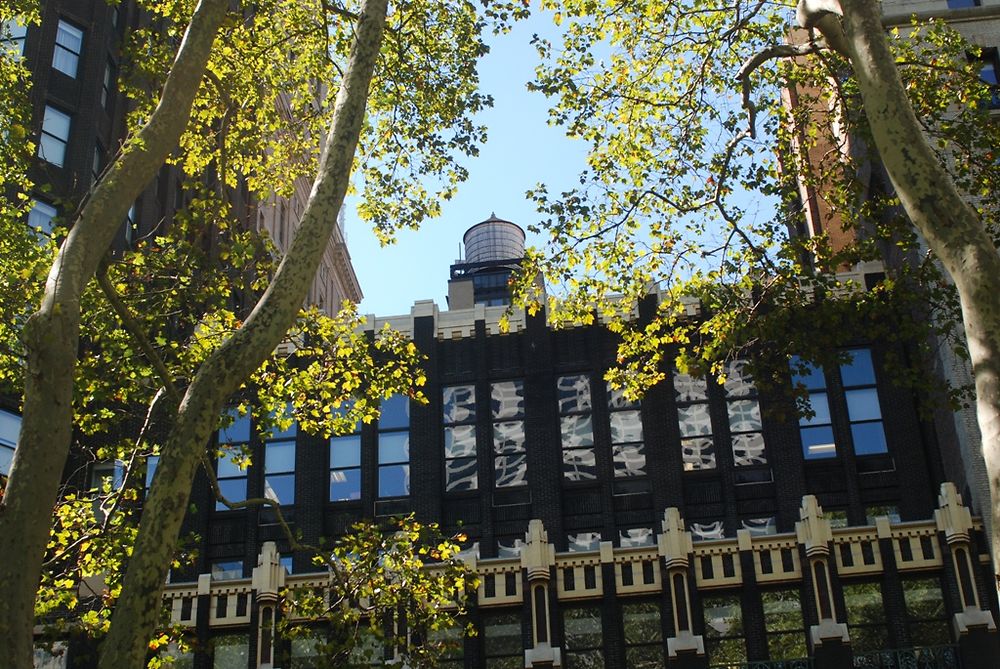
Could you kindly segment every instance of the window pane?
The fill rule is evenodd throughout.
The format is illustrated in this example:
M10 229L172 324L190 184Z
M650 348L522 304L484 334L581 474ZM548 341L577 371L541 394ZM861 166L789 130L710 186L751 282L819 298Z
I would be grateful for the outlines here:
M903 580L904 597L908 615L911 620L937 618L943 618L947 616L939 580L935 578L923 578L925 579Z
M643 432L640 411L616 411L611 413L610 417L611 439L612 443L616 443L635 442L643 440Z
M53 219L57 216L58 210L50 204L37 200L33 200L31 209L28 215L28 225L33 228L46 234L51 234L53 229Z
M40 138L39 145L39 157L48 162L58 167L62 167L64 163L65 157L66 145L64 141L56 139L48 135L43 133Z
M0 443L0 474L9 475L15 448Z
M836 448L831 427L818 427L804 428L800 429L800 433L803 445L803 452L806 459L815 459L837 457Z
M681 402L692 402L703 401L707 399L707 384L705 379L692 377L691 375L677 373L673 378L676 401Z
M849 390L845 393L850 421L878 420L881 419L881 415L877 390L873 388Z
M152 482L160 457L160 456L153 455L146 458L146 472L145 487L149 488Z
M219 434L219 443L244 443L250 441L250 415L239 416L235 410L228 410L227 415L232 419L232 423L225 427L220 429Z
M587 446L592 446L594 442L593 437L592 420L590 415L564 416L560 418L560 422L562 439L562 444L564 448Z
M13 446L18 442L21 425L22 420L20 416L6 411L0 410L0 443L4 443Z
M409 464L397 465L380 466L378 473L378 493L379 497L385 497L404 496L410 494Z
M219 561L211 563L211 575L214 580L235 579L239 579L243 577L243 562L240 560L231 560L227 561Z
M43 118L43 131L48 134L64 142L68 140L70 131L71 119L69 115L49 106L46 105Z
M82 47L83 31L64 21L60 20L58 24L52 66L56 69L71 77L77 77L79 57Z
M853 424L851 426L852 436L856 455L862 455L885 453L888 451L883 425L881 421L876 422Z
M743 528L749 531L751 535L758 536L776 534L776 522L774 517L746 519L741 521Z
M601 539L601 534L597 532L580 532L582 533L569 534L567 538L568 546L568 551L579 551L581 552L598 550Z
M595 454L593 448L586 448L584 449L568 449L563 451L563 472L566 479L571 481L588 480L593 480L597 478Z
M360 499L361 493L361 473L360 469L342 469L330 471L330 502L343 501Z
M845 387L864 385L873 385L876 383L871 353L870 349L853 349L847 352L853 357L851 361L840 366L842 380Z
M724 388L726 395L736 397L749 395L753 393L755 389L752 377L747 369L748 365L748 361L744 360L733 360L726 365L726 380L724 384Z
M614 388L608 387L606 395L609 408L612 410L639 406L638 402L626 399L623 389Z
M748 434L734 435L732 439L733 452L735 464L739 466L766 465L768 461L766 456L763 435L757 432Z
M498 456L494 458L494 465L495 483L496 487L508 487L522 485L527 483L526 477L527 473L527 461L525 453L516 455Z
M289 441L287 442L274 442L266 444L265 455L265 473L292 472L295 470L295 441Z
M808 389L821 389L826 387L825 378L822 369L806 362L804 372L799 372L799 366L803 364L802 359L798 356L792 356L790 360L790 367L792 374L792 386L801 385Z
M443 417L445 423L455 423L475 420L475 391L473 385L459 386L447 387L443 389Z
M645 475L645 466L646 462L643 444L632 444L630 445L614 445L612 448L614 471L615 477L632 476L640 476Z
M380 464L401 463L409 461L409 432L396 432L394 433L379 433L378 455Z
M516 452L524 451L524 425L523 421L494 423L493 427L494 435L494 452L498 454Z
M478 477L477 460L474 458L457 458L455 459L447 460L445 464L445 488L446 492L450 492L474 490L478 489Z
M619 531L619 545L624 548L627 547L652 546L654 542L654 536L651 528L632 528Z
M709 638L716 638L743 635L742 613L741 602L738 595L722 597L705 597L703 603L705 622L705 636Z
M802 613L798 593L791 590L781 590L777 591L765 591L761 593L761 597L767 629L769 632L778 631L803 630L803 624Z
M888 646L885 611L880 586L876 581L869 583L852 583L842 585L843 589L852 648L857 652L866 652L882 650Z
M246 497L246 478L238 478L236 479L222 479L218 481L220 493L230 502L238 502L245 501ZM216 501L216 510L221 512L229 508L220 501Z
M710 435L712 432L711 422L708 404L695 404L690 406L678 408L678 417L681 436L688 437L702 435Z
M379 429L384 429L405 428L409 426L409 398L399 395L394 395L381 403L381 413L378 422Z
M444 431L445 443L445 457L449 458L465 456L474 456L476 453L476 429L474 425L446 427Z
M361 439L360 435L353 435L344 437L335 437L330 440L330 464L331 468L349 467L359 467L361 463Z
M681 439L682 457L685 471L690 471L704 469L714 469L716 466L714 443L711 438Z
M246 470L240 468L239 464L232 460L240 455L239 451L231 449L225 449L218 458L217 472L217 476L221 478L226 477L246 477Z
M564 610L564 622L566 647L570 650L577 649L599 648L602 644L602 631L601 608L590 606L579 608L568 608Z
M731 431L736 432L743 432L758 431L762 429L760 411L757 400L737 400L727 402L730 426Z
M724 524L722 520L718 521L702 523L692 522L689 528L695 541L702 540L709 540L722 539L725 537Z
M803 426L830 424L831 420L827 393L823 392L809 393L808 406L814 414L812 417L801 416L798 423Z
M518 380L495 383L491 387L491 401L492 417L497 418L510 418L524 416L524 395L522 382Z
M484 645L487 656L508 655L517 655L518 659L523 660L523 651L521 637L521 622L519 614L507 613L484 615Z
M264 496L283 505L293 504L295 487L294 474L283 474L279 475L271 475L265 476L264 486L265 484Z
M646 643L660 640L662 636L660 608L656 602L631 602L622 604L622 611L626 644Z
M662 647L658 644L643 646L626 648L626 665L631 669L662 669L664 666Z
M560 376L557 382L557 391L560 413L568 413L580 411L588 411L592 408L589 378L585 375Z
M247 669L249 658L249 644L247 635L237 634L229 634L224 636L214 637L213 642L214 649L213 658L213 669Z

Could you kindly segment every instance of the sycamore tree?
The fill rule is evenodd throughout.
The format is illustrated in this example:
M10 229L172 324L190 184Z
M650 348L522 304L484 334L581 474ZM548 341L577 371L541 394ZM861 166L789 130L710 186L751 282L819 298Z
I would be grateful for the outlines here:
M475 154L486 134L471 118L491 100L477 90L476 60L487 51L481 35L525 11L519 3L432 2L253 0L140 1L152 27L132 34L127 50L132 131L82 200L62 203L65 214L51 240L25 227L31 184L25 175L35 149L24 102L31 78L16 52L3 48L0 177L6 198L0 212L5 259L0 339L3 343L1 380L23 402L22 430L0 506L0 549L19 558L0 566L0 655L14 668L31 668L35 615L64 616L104 636L101 667L143 667L160 618L160 599L197 469L211 474L207 446L227 407L253 411L263 427L295 421L322 435L376 418L380 400L400 392L420 400L418 361L413 345L388 332L365 337L353 312L335 319L300 309L357 168L362 214L383 237L435 214L465 175L459 159ZM380 567L368 580L351 581L353 550L313 547L341 590L340 616L360 601L410 612L431 628L445 624L440 605L462 585L453 573L425 587L388 587L394 574ZM260 201L289 194L297 178L315 179L294 240L282 258L272 262L273 249L235 218L234 192L245 188ZM183 212L120 256L109 251L131 205L167 161L180 167L186 179ZM124 462L126 485L64 486L63 473L75 438L88 458ZM0 3L0 21L37 22L38 6L30 0ZM407 523L388 539L362 533L366 547L419 538L421 530ZM146 457L156 454L160 461L137 520L136 500L143 488ZM427 555L399 547L397 565L415 575ZM452 545L445 540L430 553L433 559L454 560ZM236 294L256 301L246 315L232 311ZM81 595L102 573L106 580L82 608ZM277 346L290 337L297 345L293 355L277 355Z
M544 237L547 247L530 255L528 278L538 271L558 287L548 305L553 318L588 322L598 315L621 334L619 366L608 379L635 392L660 380L671 366L721 375L726 357L753 350L757 383L787 382L789 354L828 364L865 323L863 336L927 347L934 341L968 355L975 379L975 397L990 488L980 501L989 506L994 566L1000 553L1000 263L996 252L1000 132L988 116L992 95L969 56L979 51L940 22L886 32L878 3L867 0L779 1L551 0L545 3L563 29L562 44L536 41L543 60L531 87L554 99L550 120L589 145L588 165L574 190L551 194L542 184L531 193L546 219L533 229ZM820 196L823 228L844 227L850 236L800 234L805 186ZM870 290L835 273L874 260L887 260L886 278ZM655 283L662 293L657 309L640 323L629 316ZM541 300L527 280L519 288L522 300L535 307ZM701 318L688 319L685 306L693 299L702 305Z

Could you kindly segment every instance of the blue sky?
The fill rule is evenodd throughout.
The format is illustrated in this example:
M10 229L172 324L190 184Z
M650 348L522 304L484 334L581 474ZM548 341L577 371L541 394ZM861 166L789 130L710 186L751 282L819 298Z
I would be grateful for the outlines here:
M548 101L540 94L526 92L525 83L531 79L538 56L530 43L533 33L554 34L548 15L538 14L516 25L511 34L491 38L491 51L481 63L482 89L494 96L494 107L477 117L489 128L488 141L477 159L467 162L470 178L460 186L456 197L442 205L442 216L426 223L419 231L401 231L394 246L382 247L352 207L346 213L347 243L364 296L359 312L383 316L409 313L414 300L433 299L445 310L449 266L457 259L464 230L489 217L491 213L525 227L539 219L534 205L525 198L525 192L541 180L548 184L552 193L570 187L585 164L585 144L567 139L560 128L547 126Z

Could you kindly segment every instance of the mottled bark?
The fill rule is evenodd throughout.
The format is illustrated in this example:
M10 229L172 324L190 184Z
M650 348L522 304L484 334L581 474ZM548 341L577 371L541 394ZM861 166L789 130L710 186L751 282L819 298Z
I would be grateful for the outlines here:
M33 666L32 647L33 611L54 506L72 435L72 394L79 334L81 296L126 217L130 205L146 187L176 145L189 117L191 108L216 35L228 5L228 0L202 0L195 13L161 95L160 102L134 143L113 164L78 213L50 271L42 303L29 320L23 334L27 364L22 427L0 513L0 565L0 655L6 668L29 669Z
M144 665L147 643L159 619L162 593L178 533L186 511L194 474L227 399L272 352L294 321L335 226L346 193L355 151L365 115L369 87L381 45L388 0L366 0L361 12L350 60L336 101L333 124L325 142L319 171L295 237L272 281L245 323L204 362L187 388L171 430L162 448L161 457L141 521L133 555L126 572L121 597L112 616L110 632L101 647L100 669L140 668Z
M907 214L950 275L958 291L976 387L978 421L982 437L982 451L989 478L990 494L990 541L995 571L1000 554L1000 447L1000 257L977 214L964 199L928 144L905 93L885 36L878 4L867 0L841 0L842 20L816 24L829 41L834 42L838 37L828 34L842 29L845 46L860 87L867 119L882 161Z

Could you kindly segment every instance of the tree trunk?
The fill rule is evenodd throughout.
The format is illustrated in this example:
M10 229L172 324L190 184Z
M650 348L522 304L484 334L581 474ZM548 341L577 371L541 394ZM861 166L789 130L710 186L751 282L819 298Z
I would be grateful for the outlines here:
M137 669L144 666L148 641L160 619L162 592L180 527L184 518L195 472L228 398L273 351L294 322L337 221L347 189L355 152L365 115L369 87L381 45L388 0L364 0L350 59L337 98L331 130L326 138L320 168L294 240L267 289L244 324L203 363L185 393L172 428L164 444L158 468L141 519L133 555L127 567L120 599L112 616L110 632L101 646L100 669Z
M974 210L966 203L928 144L905 93L885 36L878 4L867 0L841 0L846 47L860 86L867 118L877 147L896 191L909 217L950 275L958 290L976 387L978 421L982 437L982 449L990 487L990 516L987 521L995 575L1000 555L1000 456L1000 256Z
M195 12L161 96L159 104L133 144L115 161L80 211L50 270L42 303L26 324L23 334L27 365L21 433L0 510L0 554L7 556L0 563L0 655L6 668L32 669L34 604L59 487L72 436L74 373L78 346L81 296L126 217L129 207L152 179L178 141L184 129L217 32L226 12L229 0L202 0Z

